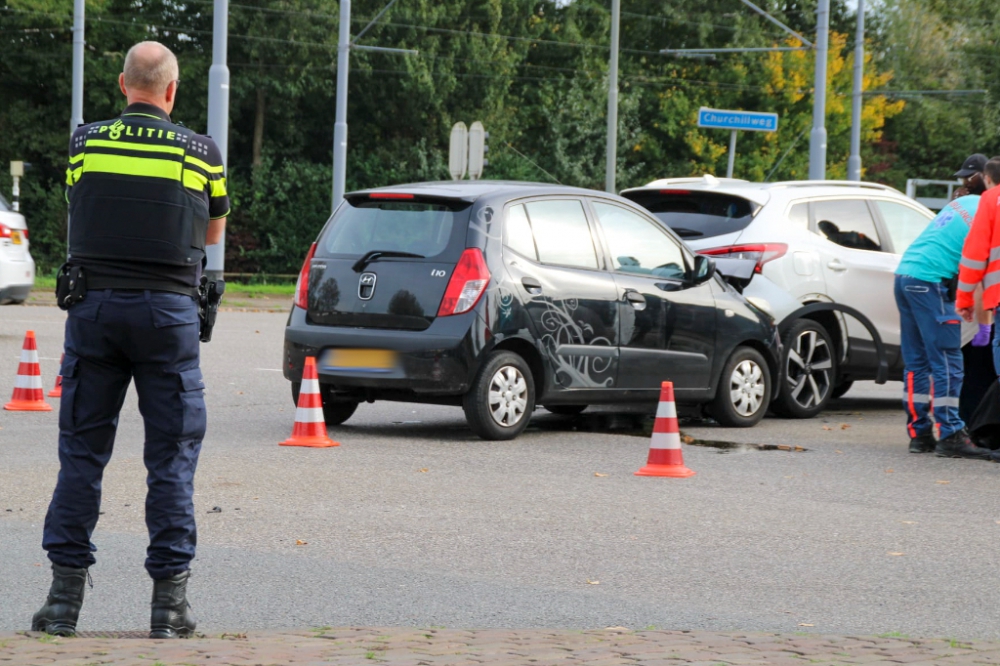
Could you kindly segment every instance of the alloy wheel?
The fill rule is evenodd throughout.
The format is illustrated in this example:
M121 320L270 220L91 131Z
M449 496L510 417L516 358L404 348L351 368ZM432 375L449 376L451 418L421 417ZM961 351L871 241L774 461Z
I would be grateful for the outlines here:
M730 392L732 403L736 411L740 416L747 417L756 413L761 408L766 390L764 372L760 366L752 360L746 359L737 364L732 373L730 380Z
M830 345L815 330L806 330L797 336L788 353L785 371L788 395L797 404L804 408L815 407L824 401L831 391L832 385L831 373L833 364Z
M511 427L520 422L526 412L528 400L528 388L524 377L516 367L510 366L503 366L491 378L488 396L489 410L494 422L503 427Z

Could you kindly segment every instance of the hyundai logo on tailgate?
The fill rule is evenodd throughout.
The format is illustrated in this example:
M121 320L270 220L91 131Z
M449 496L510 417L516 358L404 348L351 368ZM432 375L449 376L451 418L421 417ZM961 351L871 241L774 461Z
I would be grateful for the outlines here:
M361 300L369 300L373 297L376 281L376 276L374 273L366 272L361 275L359 281L359 289L358 293Z

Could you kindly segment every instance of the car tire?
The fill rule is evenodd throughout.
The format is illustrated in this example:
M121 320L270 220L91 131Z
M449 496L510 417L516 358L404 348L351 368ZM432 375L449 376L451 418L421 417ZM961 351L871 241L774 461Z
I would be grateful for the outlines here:
M588 405L545 405L544 408L551 413L564 416L577 416L587 409Z
M748 347L738 347L723 367L716 395L711 405L710 411L715 420L725 427L751 427L759 423L766 413L771 400L772 390L771 372L763 356L755 349Z
M535 390L529 366L521 356L513 352L500 350L489 355L477 373L468 392L463 397L463 408L470 428L482 439L490 441L510 440L518 436L526 427L534 410Z
M773 408L776 414L789 418L803 419L815 417L825 408L834 395L837 372L836 349L829 334L821 324L806 318L793 322L783 335L782 379Z
M324 421L327 426L339 426L348 420L355 412L359 405L359 402L328 402L324 399L323 406Z
M323 404L324 421L327 426L335 426L340 425L347 421L355 412L359 404L357 401L338 402L328 401L326 393L321 384L321 389ZM301 390L301 382L291 382L291 387L293 403L297 408L299 395Z
M838 399L842 397L852 388L853 384L853 380L846 380L848 381L843 381L836 386L832 392L831 399Z

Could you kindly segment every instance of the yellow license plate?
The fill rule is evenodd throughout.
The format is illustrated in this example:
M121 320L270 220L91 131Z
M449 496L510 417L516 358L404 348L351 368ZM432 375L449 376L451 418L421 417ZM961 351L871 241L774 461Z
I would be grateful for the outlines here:
M321 361L320 365L327 369L336 370L346 370L364 372L389 372L396 368L396 353L390 350L370 349L332 349L326 351Z
M22 240L20 232L16 230L12 230L11 235L12 243L15 245L20 245L22 242Z

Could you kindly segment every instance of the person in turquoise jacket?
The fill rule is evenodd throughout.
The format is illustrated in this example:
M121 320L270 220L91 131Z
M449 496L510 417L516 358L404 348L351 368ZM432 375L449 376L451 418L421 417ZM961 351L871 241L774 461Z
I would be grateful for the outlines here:
M956 312L954 290L948 286L956 278L963 245L979 203L979 195L967 195L949 202L904 253L896 272L895 297L900 314L901 350L904 362L904 400L911 453L935 452L937 456L989 459L990 451L974 446L959 413L959 402L964 375L961 347L961 321ZM984 325L977 334L974 344L989 344L990 325ZM936 439L933 429L936 423L938 431Z

